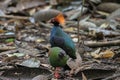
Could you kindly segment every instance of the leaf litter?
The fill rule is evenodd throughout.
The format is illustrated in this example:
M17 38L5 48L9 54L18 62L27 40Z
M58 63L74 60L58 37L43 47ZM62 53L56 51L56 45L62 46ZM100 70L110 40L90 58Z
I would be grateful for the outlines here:
M0 79L5 80L5 79L14 80L19 80L17 79L24 80L46 80L57 80L53 78L53 70L51 66L48 61L48 51L50 47L49 41L50 31L52 27L50 26L52 26L49 22L49 20L55 16L60 13L63 13L66 19L66 23L65 28L63 28L72 38L76 45L77 46L78 45L77 40L78 42L77 31L78 23L77 19L79 16L81 8L81 1L66 0L65 2L61 0L62 1L56 0L33 0L35 1L27 0L28 1L21 0L15 1L17 0L2 0L0 3L0 16L0 71ZM92 80L97 79L102 80L115 79L119 79L119 75L120 51L120 23L119 19L120 17L119 8L118 4L120 4L120 1L115 1L119 3L115 4L111 4L110 2L105 2L111 5L108 7L112 7L111 11L104 8L104 6L108 6L103 4L101 4L105 1L95 0L91 0L86 2L83 11L82 18L81 16L81 21L79 21L80 27L79 35L82 42L79 43L79 48L75 47L79 50L78 51L77 55L81 55L81 57L79 57L81 62L80 62L76 60L76 62L72 61L70 62L69 60L69 66L72 66L73 68L72 76L67 75L72 71L65 71L61 80ZM31 23L30 19L34 19ZM96 7L96 9L91 9L92 6L92 8ZM99 5L103 5L102 7ZM75 64L75 66L72 65ZM116 6L111 6L114 5Z

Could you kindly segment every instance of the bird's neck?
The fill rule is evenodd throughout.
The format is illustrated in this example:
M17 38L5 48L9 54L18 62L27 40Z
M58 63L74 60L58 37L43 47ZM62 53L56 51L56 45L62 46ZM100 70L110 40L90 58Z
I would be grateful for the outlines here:
M55 26L52 28L51 35L51 36L58 35L56 34L61 34L62 32L62 28L59 26Z
M59 24L58 23L54 23L54 26L59 27Z
M54 26L52 30L52 32L58 32L62 30L60 26Z

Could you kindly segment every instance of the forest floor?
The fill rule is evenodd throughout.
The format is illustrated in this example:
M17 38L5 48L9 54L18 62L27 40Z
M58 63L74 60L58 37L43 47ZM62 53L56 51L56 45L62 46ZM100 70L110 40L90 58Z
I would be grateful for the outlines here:
M77 50L82 59L80 66L75 69L77 69L74 75L70 76L66 75L67 70L59 80L120 80L120 24L120 3L106 2L107 3L99 2L99 0L89 0L83 4L85 5L83 7L82 5L82 1L76 0L74 1L70 0L66 0L66 2L61 2L55 3L54 0L50 0L52 3L46 0L1 0L0 3L0 80L58 80L53 78L53 71L52 67L49 63L48 58L48 51L50 47L50 42L49 42L51 27L52 29L52 24L49 23L49 20L54 17L60 13L63 13L66 17L66 23L64 27L63 28L64 31L70 35L74 42ZM47 8L51 8L52 5L52 10Z

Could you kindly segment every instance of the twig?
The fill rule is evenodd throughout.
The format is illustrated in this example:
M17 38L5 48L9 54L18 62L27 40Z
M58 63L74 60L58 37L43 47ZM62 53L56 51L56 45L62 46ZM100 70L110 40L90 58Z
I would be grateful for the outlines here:
M93 36L87 33L84 33L80 31L79 32L78 34L76 31L70 31L64 30L65 32L73 34L77 34L82 35L80 34L88 36ZM39 25L43 26L50 29L52 28L52 26L48 24L42 23L44 22L39 22Z
M29 20L29 17L19 16L7 15L2 15L4 16L0 16L0 18L9 18L16 19Z
M15 38L15 35L0 35L0 40L3 39L11 38Z
M0 51L4 51L16 49L16 47L12 46L0 46Z
M5 51L0 53L0 56L6 54L14 53L18 51L17 49L12 49L14 50Z
M119 72L118 74L116 74L112 76L107 77L107 78L101 80L110 80L117 77L120 77L120 76Z
M85 1L86 0L82 0L82 5L80 15L78 18L78 23L77 21L78 28L78 32L77 30L78 36L78 43L79 45L80 40L79 35L80 37L79 30L80 32L80 27L79 22L81 18L83 12L83 8ZM79 47L80 46L78 46L78 47Z
M85 45L91 47L99 47L112 46L120 46L120 40L113 40L115 41L102 42L84 42Z

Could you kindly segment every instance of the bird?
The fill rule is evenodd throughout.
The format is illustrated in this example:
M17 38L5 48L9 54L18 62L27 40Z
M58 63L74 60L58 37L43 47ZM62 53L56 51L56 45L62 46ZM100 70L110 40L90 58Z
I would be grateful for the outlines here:
M59 47L63 49L70 58L75 59L76 59L76 50L75 45L71 38L68 34L63 31L62 26L65 22L65 18L64 18L63 14L58 14L56 17L52 18L50 22L53 24L53 28L51 29L50 40L51 47Z
M67 61L69 58L69 57L63 49L59 47L53 47L49 49L48 55L49 57L49 61L52 67L53 66L55 68L54 75L55 78L60 78L60 76L59 71L60 71L62 67L66 66Z

